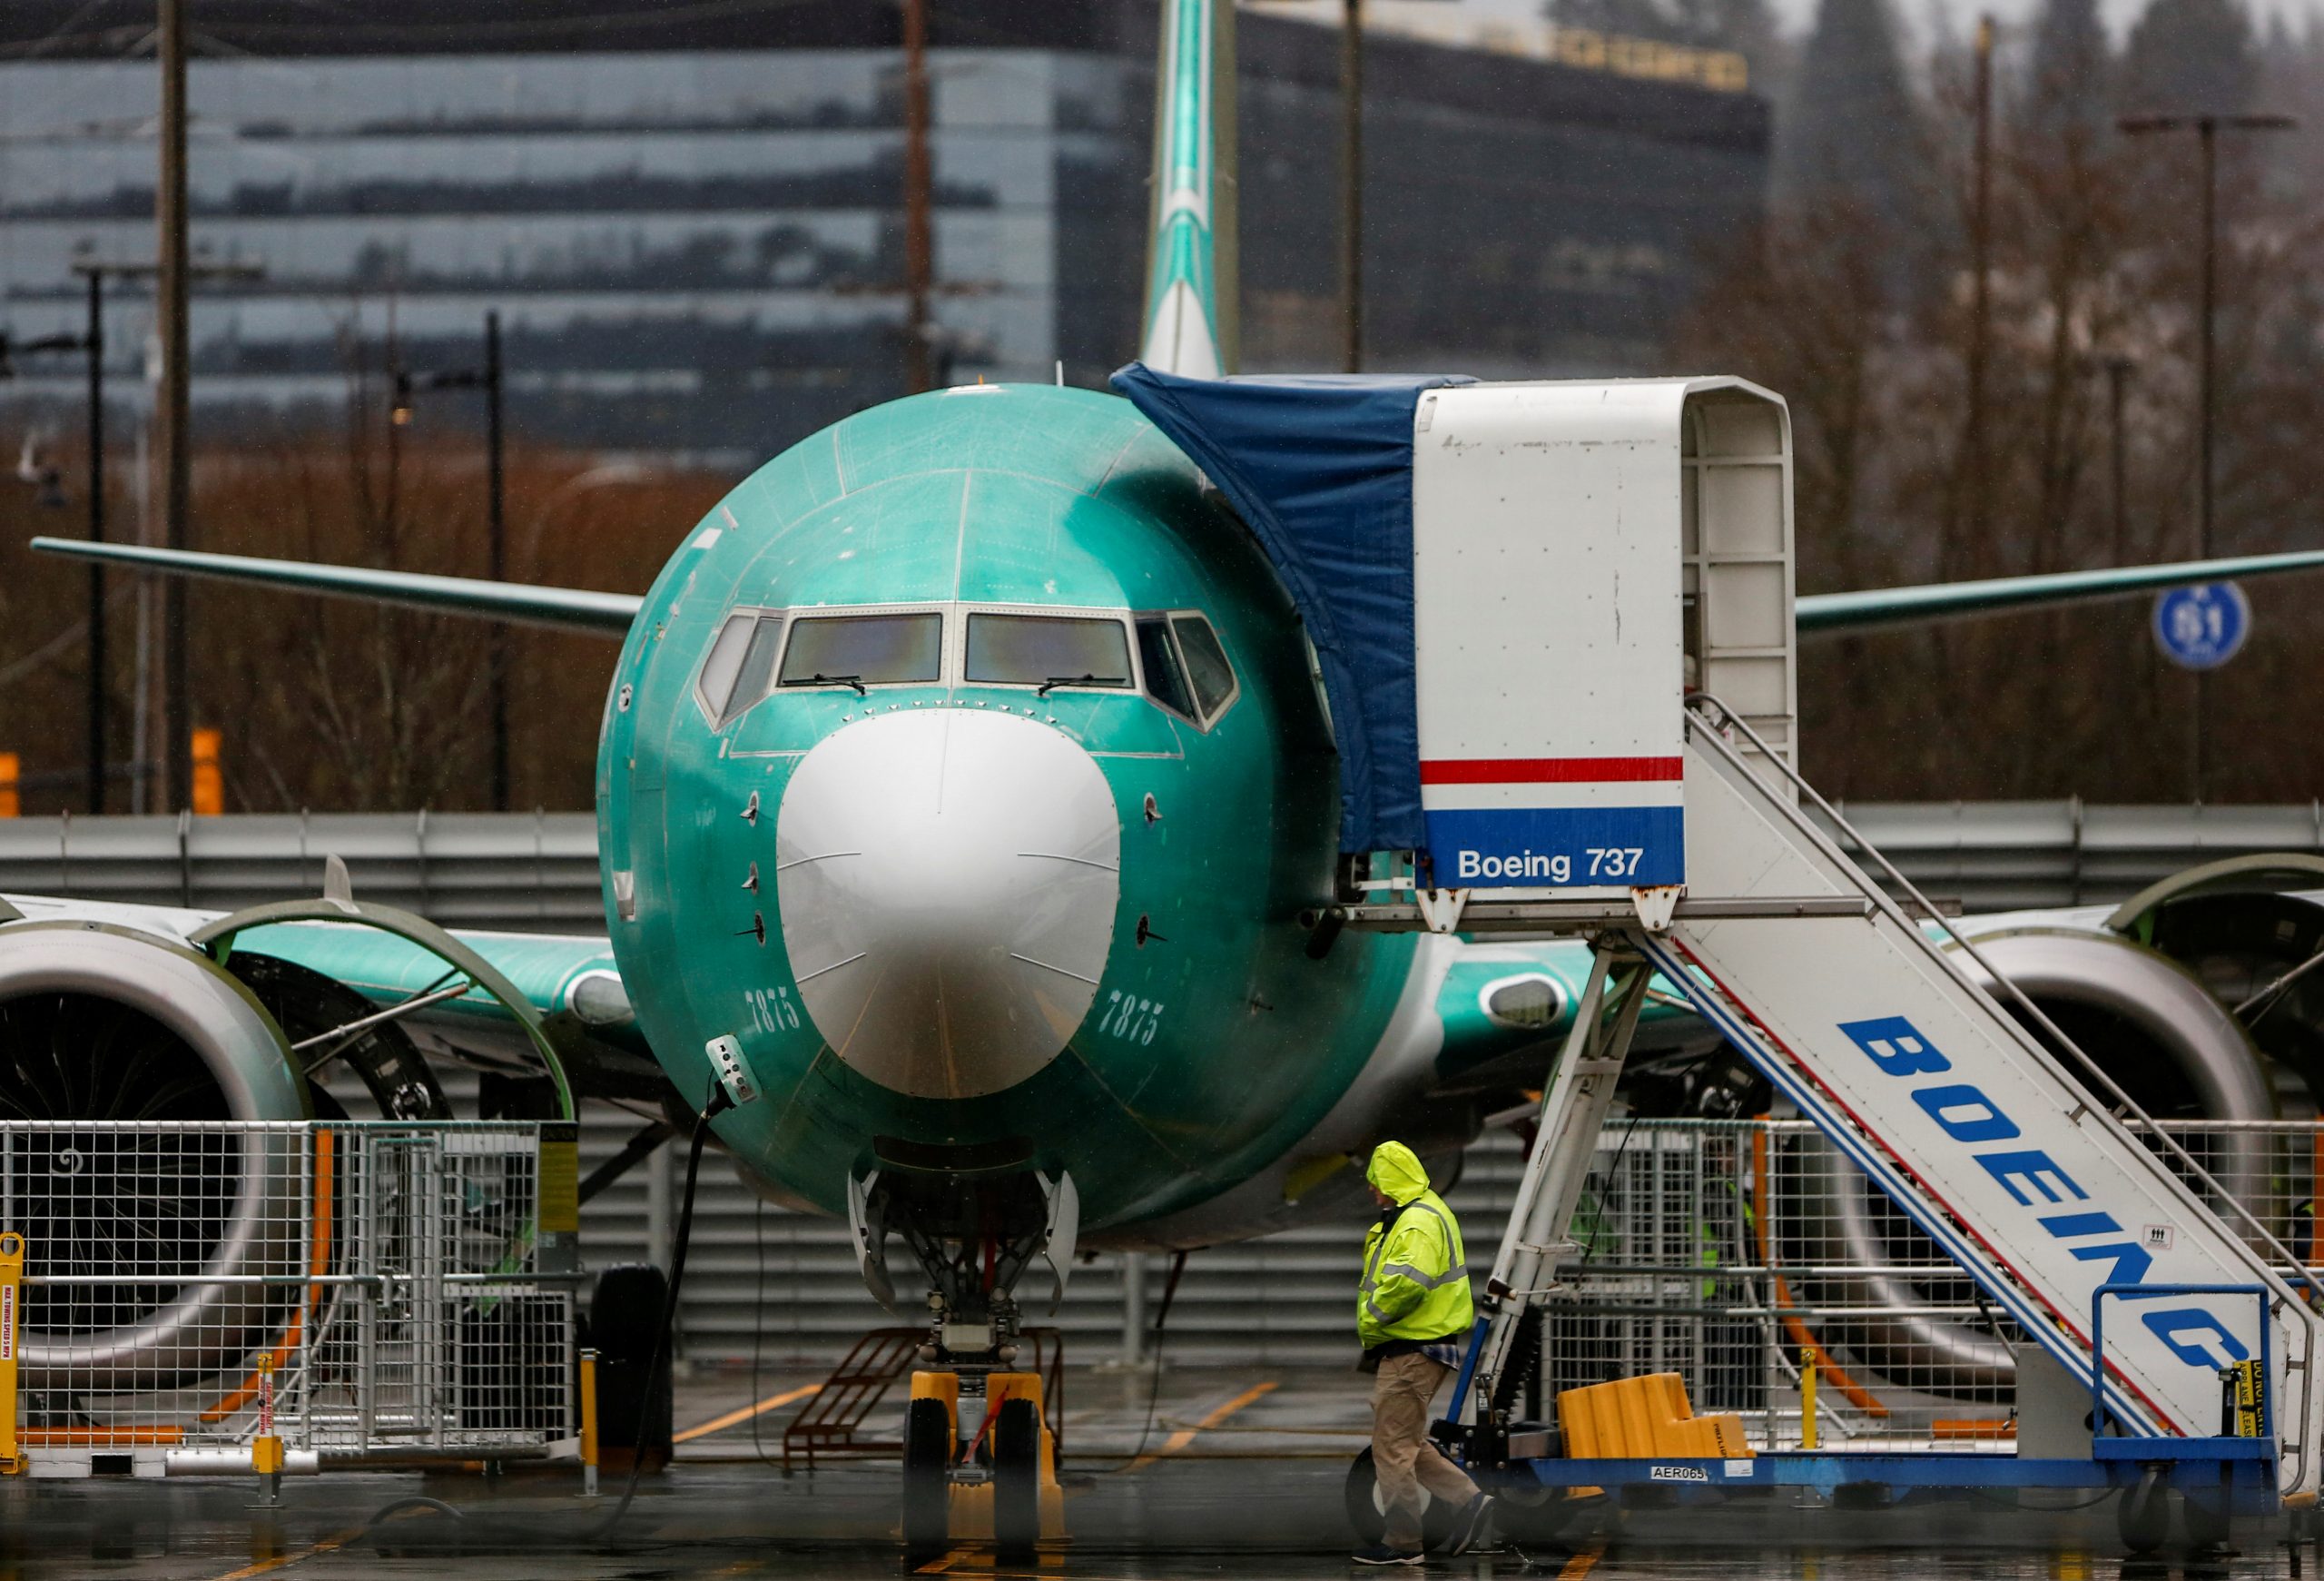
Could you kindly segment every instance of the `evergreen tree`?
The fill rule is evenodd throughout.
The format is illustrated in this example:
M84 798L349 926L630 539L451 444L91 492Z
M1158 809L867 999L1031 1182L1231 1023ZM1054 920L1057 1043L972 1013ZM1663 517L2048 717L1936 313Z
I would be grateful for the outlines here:
M1741 53L1757 64L1761 54L1773 49L1779 35L1768 0L1548 0L1544 12L1556 25Z
M1821 0L1814 29L1806 46L1787 114L1779 122L1776 162L1779 193L1788 201L1840 198L1852 202L1875 219L1903 232L1917 209L1921 145L1917 112L1905 75L1888 0Z
M2026 96L2037 122L2051 128L2098 130L2109 120L2112 64L2097 0L2045 0L2035 22Z
M2123 106L2132 111L2232 114L2250 107L2257 83L2258 67L2249 15L2240 0L2152 0L2131 33L2124 64Z

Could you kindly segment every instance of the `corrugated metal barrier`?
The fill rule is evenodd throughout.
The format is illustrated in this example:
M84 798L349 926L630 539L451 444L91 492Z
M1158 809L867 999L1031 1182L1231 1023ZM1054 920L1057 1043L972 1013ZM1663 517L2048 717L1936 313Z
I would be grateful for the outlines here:
M358 896L418 910L449 926L601 933L594 816L580 814L422 815L0 819L0 891L223 909L320 894L326 855L347 861ZM2324 851L2324 807L2108 806L2048 803L1856 805L1843 811L1919 884L1973 911L2113 902L2176 870L2230 855L2272 850ZM705 1160L682 1319L684 1354L699 1362L748 1362L755 1347L767 1366L832 1362L862 1330L887 1319L863 1291L848 1256L843 1226L757 1204L714 1155ZM1189 1261L1169 1323L1168 1356L1186 1364L1335 1365L1353 1361L1352 1292L1363 1222L1354 1220L1196 1254ZM591 1203L583 1215L583 1249L592 1266L666 1252L684 1158L670 1146ZM1111 1359L1124 1352L1122 1290L1127 1266L1145 1281L1148 1319L1159 1305L1167 1260L1104 1257L1077 1269L1059 1318L1075 1361ZM1472 1149L1453 1202L1488 1258L1521 1161L1511 1139L1496 1135ZM584 1171L612 1154L639 1122L626 1112L592 1107L583 1129ZM1029 1310L1046 1309L1045 1275L1028 1279Z

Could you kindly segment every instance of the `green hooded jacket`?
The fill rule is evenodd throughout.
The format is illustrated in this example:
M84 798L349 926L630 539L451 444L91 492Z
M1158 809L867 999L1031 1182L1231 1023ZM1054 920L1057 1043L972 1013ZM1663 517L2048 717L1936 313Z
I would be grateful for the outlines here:
M1392 1141L1380 1143L1372 1153L1365 1179L1397 1205L1373 1225L1365 1244L1358 1307L1358 1339L1366 1349L1391 1340L1431 1341L1466 1337L1473 1322L1473 1306L1460 1229L1451 1210L1431 1189L1419 1160L1405 1144Z

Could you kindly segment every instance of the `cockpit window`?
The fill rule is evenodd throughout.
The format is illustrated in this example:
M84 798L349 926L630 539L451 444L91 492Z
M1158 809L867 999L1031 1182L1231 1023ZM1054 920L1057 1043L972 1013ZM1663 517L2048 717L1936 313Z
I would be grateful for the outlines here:
M1191 720L1199 717L1165 617L1140 618L1136 623L1146 692L1163 707Z
M696 684L697 701L714 729L722 728L768 695L783 624L779 616L739 613L729 618L715 637Z
M781 668L780 684L785 687L817 686L862 686L936 681L941 677L942 616L939 612L796 618Z
M1234 672L1208 621L1199 615L1174 616L1172 623L1185 663L1187 673L1206 725L1216 717L1233 698L1236 685Z
M1128 641L1122 623L1111 618L972 613L968 617L964 677L970 683L1026 684L1050 688L1062 687L1126 688L1133 684Z

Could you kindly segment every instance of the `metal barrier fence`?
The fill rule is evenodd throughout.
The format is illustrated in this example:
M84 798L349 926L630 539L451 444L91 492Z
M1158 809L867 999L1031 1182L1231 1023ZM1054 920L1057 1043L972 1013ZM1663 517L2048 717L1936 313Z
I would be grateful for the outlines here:
M320 894L327 853L344 858L359 896L417 910L446 926L603 933L605 927L594 813L440 814L406 813L0 818L0 891L222 910ZM1933 897L1959 900L1970 912L2118 902L2166 874L2211 859L2256 852L2324 852L2324 803L2270 805L2104 805L2069 801L1838 804L1846 817Z
M25 1236L27 1267L18 1302L18 1432L34 1474L248 1472L261 1406L261 1362L271 1374L274 1423L294 1473L345 1464L564 1457L575 1453L574 1280L538 1266L542 1126L523 1122L91 1123L0 1122L0 1230ZM1798 1443L1802 1362L1816 1367L1817 1415L1827 1443L1974 1445L2006 1432L2019 1333L1804 1120L1619 1122L1607 1128L1571 1234L1581 1250L1546 1319L1539 1394L1655 1370L1681 1372L1699 1411L1738 1411L1761 1445ZM2165 1127L2311 1264L2324 1265L2314 1206L2324 1122L2183 1122ZM1318 1355L1344 1360L1353 1253L1340 1227L1206 1255L1259 1263L1295 1241L1333 1297L1313 1318ZM1472 1224L1472 1250L1487 1257L1518 1155L1505 1141L1478 1149L1456 1201ZM780 1327L799 1322L797 1284L779 1279L767 1293Z
M18 1398L18 1438L35 1477L111 1471L149 1476L251 1470L251 1447L268 1416L294 1473L338 1463L553 1457L576 1451L574 1283L537 1267L543 1126L519 1122L70 1122L0 1121L0 1230L23 1235L25 1268L17 1304Z
M1566 1290L1546 1315L1542 1394L1642 1372L1679 1371L1698 1411L1738 1411L1761 1445L1797 1445L1801 1436L1800 1377L1806 1364L1817 1369L1817 1414L1826 1443L1974 1445L2009 1435L2021 1332L1804 1119L1726 1122L1643 1121L1608 1127L1572 1229L1580 1260L1561 1273ZM2314 1206L2324 1122L2169 1122L2163 1127L2310 1264L2324 1264Z

